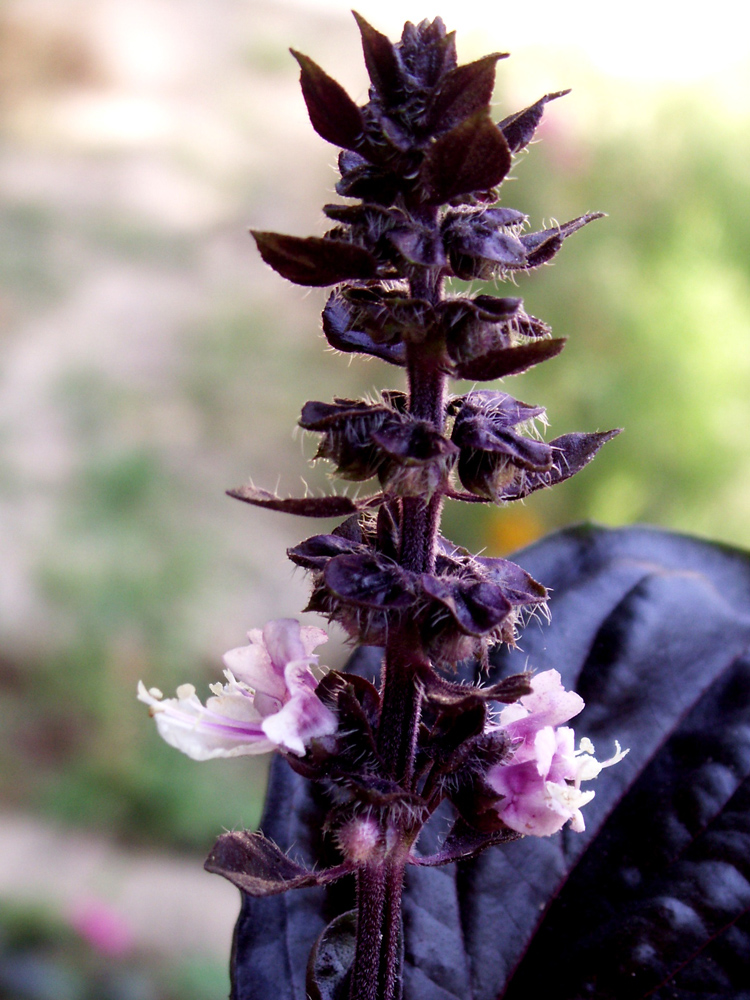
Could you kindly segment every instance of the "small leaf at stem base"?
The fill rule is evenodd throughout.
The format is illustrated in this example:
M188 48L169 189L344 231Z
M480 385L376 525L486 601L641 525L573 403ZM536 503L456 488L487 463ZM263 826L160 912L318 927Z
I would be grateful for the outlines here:
M266 896L279 894L291 889L326 884L348 873L349 869L344 865L318 872L312 872L296 863L271 841L260 834L242 831L223 834L218 838L207 859L204 866L207 871L224 876L245 894L252 896Z
M307 992L309 1000L347 1000L349 979L356 951L357 917L357 910L351 910L335 918L325 929L316 942L311 952L307 972Z

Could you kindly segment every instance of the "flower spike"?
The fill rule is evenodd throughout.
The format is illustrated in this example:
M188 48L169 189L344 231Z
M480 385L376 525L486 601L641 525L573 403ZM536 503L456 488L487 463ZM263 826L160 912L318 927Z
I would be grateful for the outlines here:
M547 104L567 92L552 93L497 123L492 106L498 52L459 67L454 36L439 18L406 25L395 43L355 13L371 88L361 107L311 58L292 49L311 125L324 140L340 148L336 192L348 202L324 206L329 231L309 238L252 230L260 256L281 277L304 287L331 287L323 314L323 332L333 350L366 355L404 369L405 388L365 400L343 397L305 403L298 424L320 437L315 459L327 459L338 477L357 484L376 479L379 490L361 499L341 495L282 497L249 484L228 492L247 504L301 516L345 518L339 526L288 548L288 558L309 574L312 586L309 608L341 626L353 643L383 647L379 680L330 670L319 684L312 670L326 633L289 619L274 620L224 656L225 683L214 684L205 706L187 684L171 700L139 684L162 738L198 761L278 750L296 775L319 783L329 803L310 854L322 862L321 836L340 862L317 868L296 862L261 834L229 833L219 839L206 865L251 896L269 896L297 888L319 888L351 872L357 878L357 912L338 914L319 937L298 989L310 996L358 1000L396 1000L401 994L401 921L398 910L405 865L441 866L527 835L549 836L564 826L584 830L582 809L595 793L581 787L625 755L599 762L585 737L576 751L573 729L565 724L584 707L579 695L564 690L557 671L519 673L486 685L460 683L461 661L472 657L489 669L488 650L497 642L513 646L526 619L547 608L548 588L511 560L473 555L442 537L440 527L444 498L503 504L562 481L582 469L616 432L568 434L545 442L533 423L546 424L545 410L494 388L450 393L450 378L489 383L555 357L565 344L514 295L462 291L454 280L499 282L552 261L566 239L602 214L593 211L534 233L526 213L500 202L500 190L519 151L529 145ZM455 820L437 853L423 858L417 844L424 824L447 799Z

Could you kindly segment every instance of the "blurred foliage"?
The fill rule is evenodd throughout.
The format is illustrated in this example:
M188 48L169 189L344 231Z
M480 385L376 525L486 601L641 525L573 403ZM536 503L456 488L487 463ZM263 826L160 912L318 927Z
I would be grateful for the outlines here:
M581 136L551 126L514 171L517 182L511 190L512 205L528 213L535 230L553 215L562 221L588 210L604 210L610 215L569 240L554 265L518 283L528 311L551 323L555 335L570 338L562 356L507 383L508 391L529 402L546 405L553 436L573 430L624 428L624 433L606 447L591 467L549 493L536 493L524 506L475 514L468 541L505 551L555 527L583 519L617 525L642 521L750 547L750 447L745 430L750 420L750 179L746 169L750 140L748 125L723 119L708 102L684 98L665 100L645 111L635 127L606 128Z
M43 907L3 903L0 907L0 1000L213 1000L226 995L229 987L228 974L222 963L196 960L172 966L152 956L128 949L122 955L95 948L83 938L72 925Z

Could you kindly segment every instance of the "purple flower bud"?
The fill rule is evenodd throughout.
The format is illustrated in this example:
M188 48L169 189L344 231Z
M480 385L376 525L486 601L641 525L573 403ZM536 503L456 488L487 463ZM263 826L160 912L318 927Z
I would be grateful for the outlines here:
M552 468L553 452L548 444L519 434L514 428L544 416L544 409L521 403L504 393L484 391L471 393L453 405L459 405L451 440L461 448L458 464L459 477L466 489L477 495L499 502L505 489L516 481L522 481L526 472L542 473Z

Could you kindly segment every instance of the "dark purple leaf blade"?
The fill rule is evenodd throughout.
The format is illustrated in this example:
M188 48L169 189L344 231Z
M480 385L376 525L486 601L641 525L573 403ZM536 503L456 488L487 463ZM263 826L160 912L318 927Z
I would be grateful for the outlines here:
M579 863L590 864L608 852L606 832L615 821L612 810L634 817L644 773L682 726L692 710L731 674L750 641L750 561L746 555L686 538L643 529L614 531L574 529L541 542L518 560L552 589L550 628L529 627L521 638L522 651L499 656L499 676L524 666L559 669L566 687L576 687L587 702L586 709L574 722L577 734L591 737L601 758L610 755L615 738L631 750L626 760L596 779L596 797L586 808L587 832L540 840L526 839L489 852L460 869L464 925L475 976L473 1000L517 999L539 951L530 942L545 930L545 909L554 901L549 915L568 905L611 906L606 894L595 904L600 887L596 881L585 884L586 903L575 898L575 881L565 882ZM632 967L610 994L589 994L579 982L569 992L560 988L560 966L573 960L569 952L553 963L545 952L546 969L559 1000L576 1000L579 996L640 997L646 993L628 993ZM660 802L664 808L663 823L675 822L663 797L647 812L633 819L642 841L649 842ZM610 924L609 959L611 964L624 946L620 922ZM597 915L574 929L577 941L597 926ZM622 879L617 857L610 855L601 862ZM667 770L676 795L685 794L676 772ZM511 925L514 933L500 941L496 927Z
M292 49L292 54L299 64L301 71L301 86L312 125L321 137L337 146L352 150L357 148L364 129L364 121L360 110L341 85L325 73L315 62L305 55Z
M334 284L347 279L366 279L376 277L377 263L368 251L357 245L342 240L314 237L296 237L278 233L250 230L263 260L283 277L296 284L319 287Z
M204 866L207 871L222 875L248 895L260 897L279 894L294 889L324 884L352 871L341 866L314 873L294 861L263 835L245 831L224 833L218 838Z
M507 54L493 53L474 62L458 66L445 76L434 96L429 112L430 127L446 131L483 108L488 108L491 100L494 87L496 64L499 59L505 58Z
M471 996L471 973L461 925L460 899L456 891L455 866L451 865L443 868L409 867L406 874L404 898L404 1000L468 1000ZM445 813L441 810L420 838L421 854L433 853L437 847L437 831L444 833L449 823Z
M352 11L361 34L365 64L373 86L386 101L397 100L402 86L402 80L397 57L392 43L385 35L375 29L356 11Z
M601 760L612 752L614 738L631 749L627 758L595 780L596 798L585 807L587 831L541 839L529 838L491 849L472 861L408 873L405 909L405 1000L519 1000L531 996L635 1000L648 994L659 1000L747 997L750 921L742 909L747 866L750 798L747 777L750 684L745 653L750 643L750 557L738 551L655 530L576 528L547 538L514 558L551 590L552 625L532 622L521 637L520 650L499 654L486 684L525 669L559 669L566 687L578 686L588 706L574 722L577 734L591 737ZM234 1000L265 1000L273 994L303 1000L306 955L326 921L352 906L346 878L332 889L307 889L267 899L244 901L236 938ZM318 838L326 805L320 793L275 761L263 830L285 851L295 844L306 867L335 864ZM704 940L683 934L677 919L687 906L699 914ZM378 653L363 647L349 664L358 673L377 672ZM635 929L642 932L639 968L619 961ZM426 830L418 847L425 855L435 850L433 830ZM653 945L659 950L666 941L658 982L653 971ZM608 975L591 994L586 975ZM277 973L272 982L257 975L272 963ZM442 816L440 833L450 825Z
M566 342L565 338L539 340L514 346L501 348L467 361L454 363L455 374L459 378L474 381L488 381L520 373L543 361L548 360L561 352Z
M241 487L226 491L229 496L252 505L279 512L309 517L337 517L348 516L358 511L362 505L343 495L315 496L296 498L284 498L256 487L251 484L247 484Z
M428 204L438 204L446 202L460 195L478 191L488 190L501 182L510 169L511 156L502 134L491 120L487 111L483 109L462 122L436 140L428 149L420 170L420 178Z
M565 90L545 95L530 107L506 117L498 126L503 133L510 149L514 154L528 145L542 119L546 103L568 94L570 90Z
M625 802L616 808L601 831L598 851L589 850L552 906L506 996L523 997L544 989L544 978L534 971L535 956L555 962L556 956L566 956L558 968L557 989L565 996L636 998L646 995L671 998L682 987L688 994L704 996L707 988L735 998L741 986L750 984L750 718L747 707L750 694L750 660L746 655L704 696L643 773ZM652 816L644 838L643 819Z

